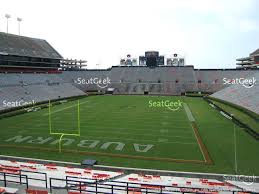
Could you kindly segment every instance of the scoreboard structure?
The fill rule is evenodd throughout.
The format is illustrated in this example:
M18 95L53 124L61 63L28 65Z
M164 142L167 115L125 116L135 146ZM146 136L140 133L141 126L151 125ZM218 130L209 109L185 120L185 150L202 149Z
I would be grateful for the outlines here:
M185 58L183 57L179 57L179 56L178 54L174 54L173 57L167 58L166 63L167 66L185 66Z
M157 51L146 51L145 54L145 56L139 56L139 65L143 66L143 65L151 67L159 66L163 66L164 64L164 56L159 56L159 52Z
M121 58L120 61L120 66L146 66L150 67L165 66L185 66L185 59L184 57L177 54L170 55L170 57L166 57L163 55L159 55L159 52L157 51L146 51L144 56L139 56L139 61L137 61L137 58L132 58L130 54L127 55L127 57Z

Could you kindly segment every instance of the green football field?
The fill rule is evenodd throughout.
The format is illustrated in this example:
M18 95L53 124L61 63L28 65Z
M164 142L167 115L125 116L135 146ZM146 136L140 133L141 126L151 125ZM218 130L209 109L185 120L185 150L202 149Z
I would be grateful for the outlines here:
M229 120L224 117L201 98L194 97L160 96L104 96L92 96L64 103L40 110L6 118L0 120L0 154L4 155L19 156L62 161L80 162L84 159L96 159L100 165L159 169L167 170L224 173L234 173L237 166L237 174L259 175L259 143L249 135L241 128L235 125ZM173 107L161 106L164 101L175 103ZM234 130L236 135L236 162L235 164L234 139Z

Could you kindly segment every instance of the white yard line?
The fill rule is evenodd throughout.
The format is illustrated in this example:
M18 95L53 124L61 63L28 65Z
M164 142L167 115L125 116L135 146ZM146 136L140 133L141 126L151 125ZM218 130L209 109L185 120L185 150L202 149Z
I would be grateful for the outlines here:
M184 105L184 109L189 120L190 121L190 125L192 129L195 136L195 137L200 149L200 151L202 154L204 161L207 162L206 158L202 150L202 148L199 141L197 136L195 132L191 123L191 122L195 122L195 120L187 104L185 102Z
M51 114L59 112L73 107L78 106L78 104L74 104L74 105L69 106L59 109L55 111L52 111ZM81 105L86 103L90 101L84 101L86 102L78 103ZM43 114L43 116L48 116L49 114L50 113L47 113Z
M161 143L176 144L196 144L196 142L180 142L174 141L162 142L150 140L145 139L141 139L141 141L144 141L156 143ZM140 141L139 139L135 139L125 138L121 139L123 138L119 138L111 137L113 138L109 137L99 137L97 138L106 139L116 139L130 141ZM85 138L89 137L96 138L96 136L80 136L83 137L87 137Z
M184 109L187 116L190 122L195 122L195 120L187 104L185 103L183 103Z
M98 136L88 136L90 135L84 136L82 135L79 137L83 138L100 139L109 139L107 140L117 139L122 141L124 140L129 141L133 141L137 142L140 141L139 139L125 138L108 137ZM151 140L145 139L141 139L142 142L143 141L155 143L163 143L174 144L191 145L196 145L196 142L185 142L173 141L163 142ZM28 134L33 135L43 136L42 135L41 133L34 133L32 132ZM154 134L154 137L158 137L159 139L159 136L155 136ZM123 134L119 133L116 134L120 134L123 135L124 133ZM20 135L23 133L19 133ZM166 137L168 137L167 135ZM174 137L173 135L172 137Z

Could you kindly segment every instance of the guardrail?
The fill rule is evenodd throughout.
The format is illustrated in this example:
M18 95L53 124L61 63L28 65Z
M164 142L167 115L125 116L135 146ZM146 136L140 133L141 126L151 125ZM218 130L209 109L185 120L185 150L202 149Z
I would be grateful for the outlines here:
M93 193L103 193L108 194L121 193L122 191L127 194L131 192L140 192L148 194L154 193L169 194L177 192L178 193L205 193L212 192L225 191L234 193L237 192L243 192L245 191L241 188L236 187L232 189L212 188L185 187L175 185L162 185L147 183L141 183L121 181L102 179L94 179L75 176L67 176L63 179L59 178L48 178L47 173L23 170L17 170L17 173L5 172L0 172L0 182L4 181L4 186L6 187L8 183L14 183L22 185L26 185L27 190L29 188L31 180L40 181L44 183L46 189L50 189L50 193L54 189L65 189L72 192L75 191L80 193L84 192ZM34 174L38 176L36 178L29 174ZM43 178L39 178L38 174L43 176Z
M39 174L44 176L44 179L36 178L28 177L28 182L30 180L34 180L44 182L45 184L45 188L48 188L48 180L47 173L40 172L28 171L24 170L20 170L20 172L21 176L23 172L25 172L33 174L38 174L39 176ZM26 176L28 176L27 174Z
M29 186L28 180L28 176L26 175L18 174L14 174L10 173L0 172L0 174L3 178L2 180L1 177L0 175L0 179L0 183L1 181L4 182L4 187L7 187L7 183L13 183L22 185L26 185L27 190ZM8 180L8 178L12 178L12 179L13 180ZM14 178L17 178L18 181L16 181L16 179L13 179ZM25 181L25 182L23 181L24 179Z
M92 179L72 176L66 176L66 179L54 178L50 178L50 193L55 189L65 189L68 191L75 191L80 193L85 192L92 193L96 193L111 194L123 192L127 193L127 194L134 191L149 194L159 193L162 194L171 194L176 192L179 193L199 193L218 192L218 189L197 188L193 187L184 187L165 185L150 184L146 183L144 184L138 183L134 183L122 181L114 181L100 182L96 179ZM224 191L231 192L230 190L225 189L220 189L223 193ZM231 193L243 191L241 189L237 189ZM55 185L55 181L59 183L58 185ZM59 186L63 184L65 186Z

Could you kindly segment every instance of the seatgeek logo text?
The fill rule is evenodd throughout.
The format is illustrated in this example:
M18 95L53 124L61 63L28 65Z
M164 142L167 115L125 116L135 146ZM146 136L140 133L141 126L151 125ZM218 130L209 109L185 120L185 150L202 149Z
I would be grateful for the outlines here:
M162 108L160 107L165 108L163 107L167 108L172 111L176 111L180 109L182 106L183 102L179 100L177 101L164 100L158 101L154 101L150 100L148 101L149 107L150 108Z
M33 101L27 101L21 100L13 101L3 100L3 107L8 107L10 108L23 106L32 105L36 104L36 101L32 100Z
M96 85L101 88L105 88L108 87L109 84L111 84L110 80L111 81L109 77L103 78L96 78L98 77L88 79L84 79L80 77L79 78L78 77L76 81L75 79L75 83L77 84L88 85L94 85L92 84Z
M255 85L257 80L255 79L257 78L253 77L251 78L237 78L233 79L223 78L224 85L241 85L245 87L246 88L251 88Z

